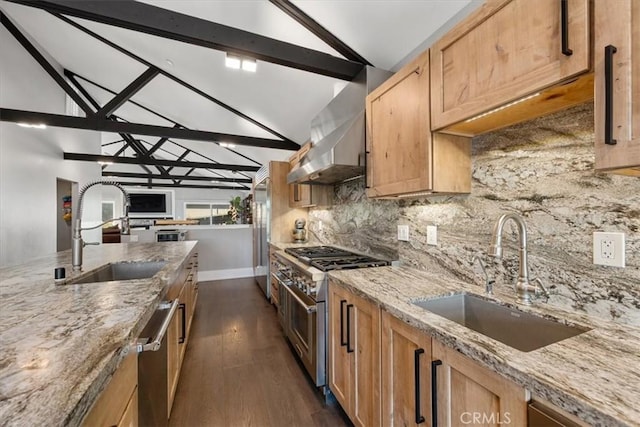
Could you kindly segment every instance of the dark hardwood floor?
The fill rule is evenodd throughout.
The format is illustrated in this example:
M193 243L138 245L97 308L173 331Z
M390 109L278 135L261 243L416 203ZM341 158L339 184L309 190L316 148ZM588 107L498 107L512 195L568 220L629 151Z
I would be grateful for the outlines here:
M170 421L171 427L184 426L192 427L205 426L271 426L275 427L322 426L345 426L350 425L336 403L327 406L292 353L281 331L274 307L269 304L252 278L199 283L198 300L190 339L183 364Z

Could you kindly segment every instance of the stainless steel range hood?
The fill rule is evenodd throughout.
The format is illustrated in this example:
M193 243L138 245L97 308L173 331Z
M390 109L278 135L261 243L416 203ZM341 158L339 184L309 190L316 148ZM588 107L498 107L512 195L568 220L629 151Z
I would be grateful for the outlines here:
M364 174L365 128L365 97L374 89L391 76L391 72L367 66L311 121L311 135L312 147L297 166L287 175L287 183L310 184L333 184Z

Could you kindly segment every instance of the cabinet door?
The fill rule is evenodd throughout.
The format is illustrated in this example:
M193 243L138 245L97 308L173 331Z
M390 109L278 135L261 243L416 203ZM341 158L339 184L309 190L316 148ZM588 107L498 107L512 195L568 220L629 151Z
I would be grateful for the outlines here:
M347 353L352 350L351 356L352 360L351 418L355 426L380 426L380 311L379 307L371 302L350 294L347 306L347 321L353 322L347 331L351 333L347 338Z
M367 138L367 196L375 197L430 190L432 186L432 177L431 164L432 160L429 112L429 52L426 51L367 96L366 103Z
M137 387L134 392L130 398L124 413L117 426L120 427L138 427L138 398Z
M330 283L329 285L328 334L328 369L329 387L344 410L348 413L350 409L350 397L351 389L350 385L351 377L351 362L350 353L347 353L346 322L348 295L343 289Z
M96 427L120 425L128 420L133 414L134 411L136 415L128 425L137 426L138 397L138 391L137 387L138 379L138 355L135 351L127 355L113 375L109 382L83 420L82 425L88 427Z
M640 176L640 3L636 0L599 0L594 3L594 19L595 41L594 48L595 88L595 168L601 170L617 170L624 174ZM608 86L605 69L607 60L611 61L610 83ZM612 103L607 105L607 95Z
M382 330L381 349L382 377L381 381L382 399L382 426L403 426L423 425L431 425L431 337L387 313L382 311Z
M590 70L589 9L588 0L566 0L566 19L563 19L562 2L558 0L488 0L475 12L447 33L431 47L431 100L432 130L438 130L514 101ZM571 52L563 48L563 20L566 28L566 46Z
M181 334L181 315L180 310L175 312L167 330L166 336L167 342L167 373L168 379L167 383L168 391L168 417L170 414L178 382L180 370L180 361L181 345L179 342Z
M483 367L457 352L433 340L432 345L433 360L442 363L435 370L437 381L437 419L438 425L470 425L495 426L504 425L523 426L527 425L526 410L526 397L524 389Z
M302 184L290 184L289 205L294 208L299 207L303 207L312 205L311 198L311 186Z

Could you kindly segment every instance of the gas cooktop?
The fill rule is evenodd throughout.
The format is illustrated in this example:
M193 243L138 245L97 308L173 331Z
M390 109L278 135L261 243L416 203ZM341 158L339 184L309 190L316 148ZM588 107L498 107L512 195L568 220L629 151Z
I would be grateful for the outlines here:
M316 246L314 247L308 247L288 248L285 251L305 263L317 268L322 271L326 271L342 269L349 269L370 267L385 266L390 264L389 261L355 253L345 250L329 246Z

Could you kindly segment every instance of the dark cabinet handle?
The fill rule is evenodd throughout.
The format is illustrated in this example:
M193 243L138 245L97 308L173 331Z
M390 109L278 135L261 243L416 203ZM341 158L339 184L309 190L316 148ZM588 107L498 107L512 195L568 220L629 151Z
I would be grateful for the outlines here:
M344 305L345 305L347 301L345 300L341 300L340 303L340 343L341 347L347 345L347 343L345 339L344 338Z
M371 152L365 150L364 155L364 173L365 185L365 189L371 188L368 182L368 170L367 172L368 156L369 156Z
M443 364L441 360L433 360L431 363L431 393L432 403L431 401L432 407L432 427L437 427L437 422L438 424L437 417L438 410L437 397L437 367Z
M561 0L561 41L562 45L561 49L563 55L567 56L571 56L573 52L568 46L569 42L568 41L568 0Z
M185 342L186 334L186 304L184 303L180 303L178 309L181 310L181 335L178 342L181 344Z
M613 137L613 55L617 52L617 48L612 45L607 45L605 48L605 71L604 69L605 78L605 144L610 145L616 145L617 141Z
M346 328L347 340L346 344L347 348L347 353L351 353L355 351L352 347L351 349L351 330L350 326L351 322L351 310L349 309L353 308L353 304L348 304L346 308Z
M424 416L422 416L421 411L420 383L420 355L425 353L425 350L421 348L415 350L414 355L414 365L415 383L414 381L415 389L415 423L418 424L425 422Z

